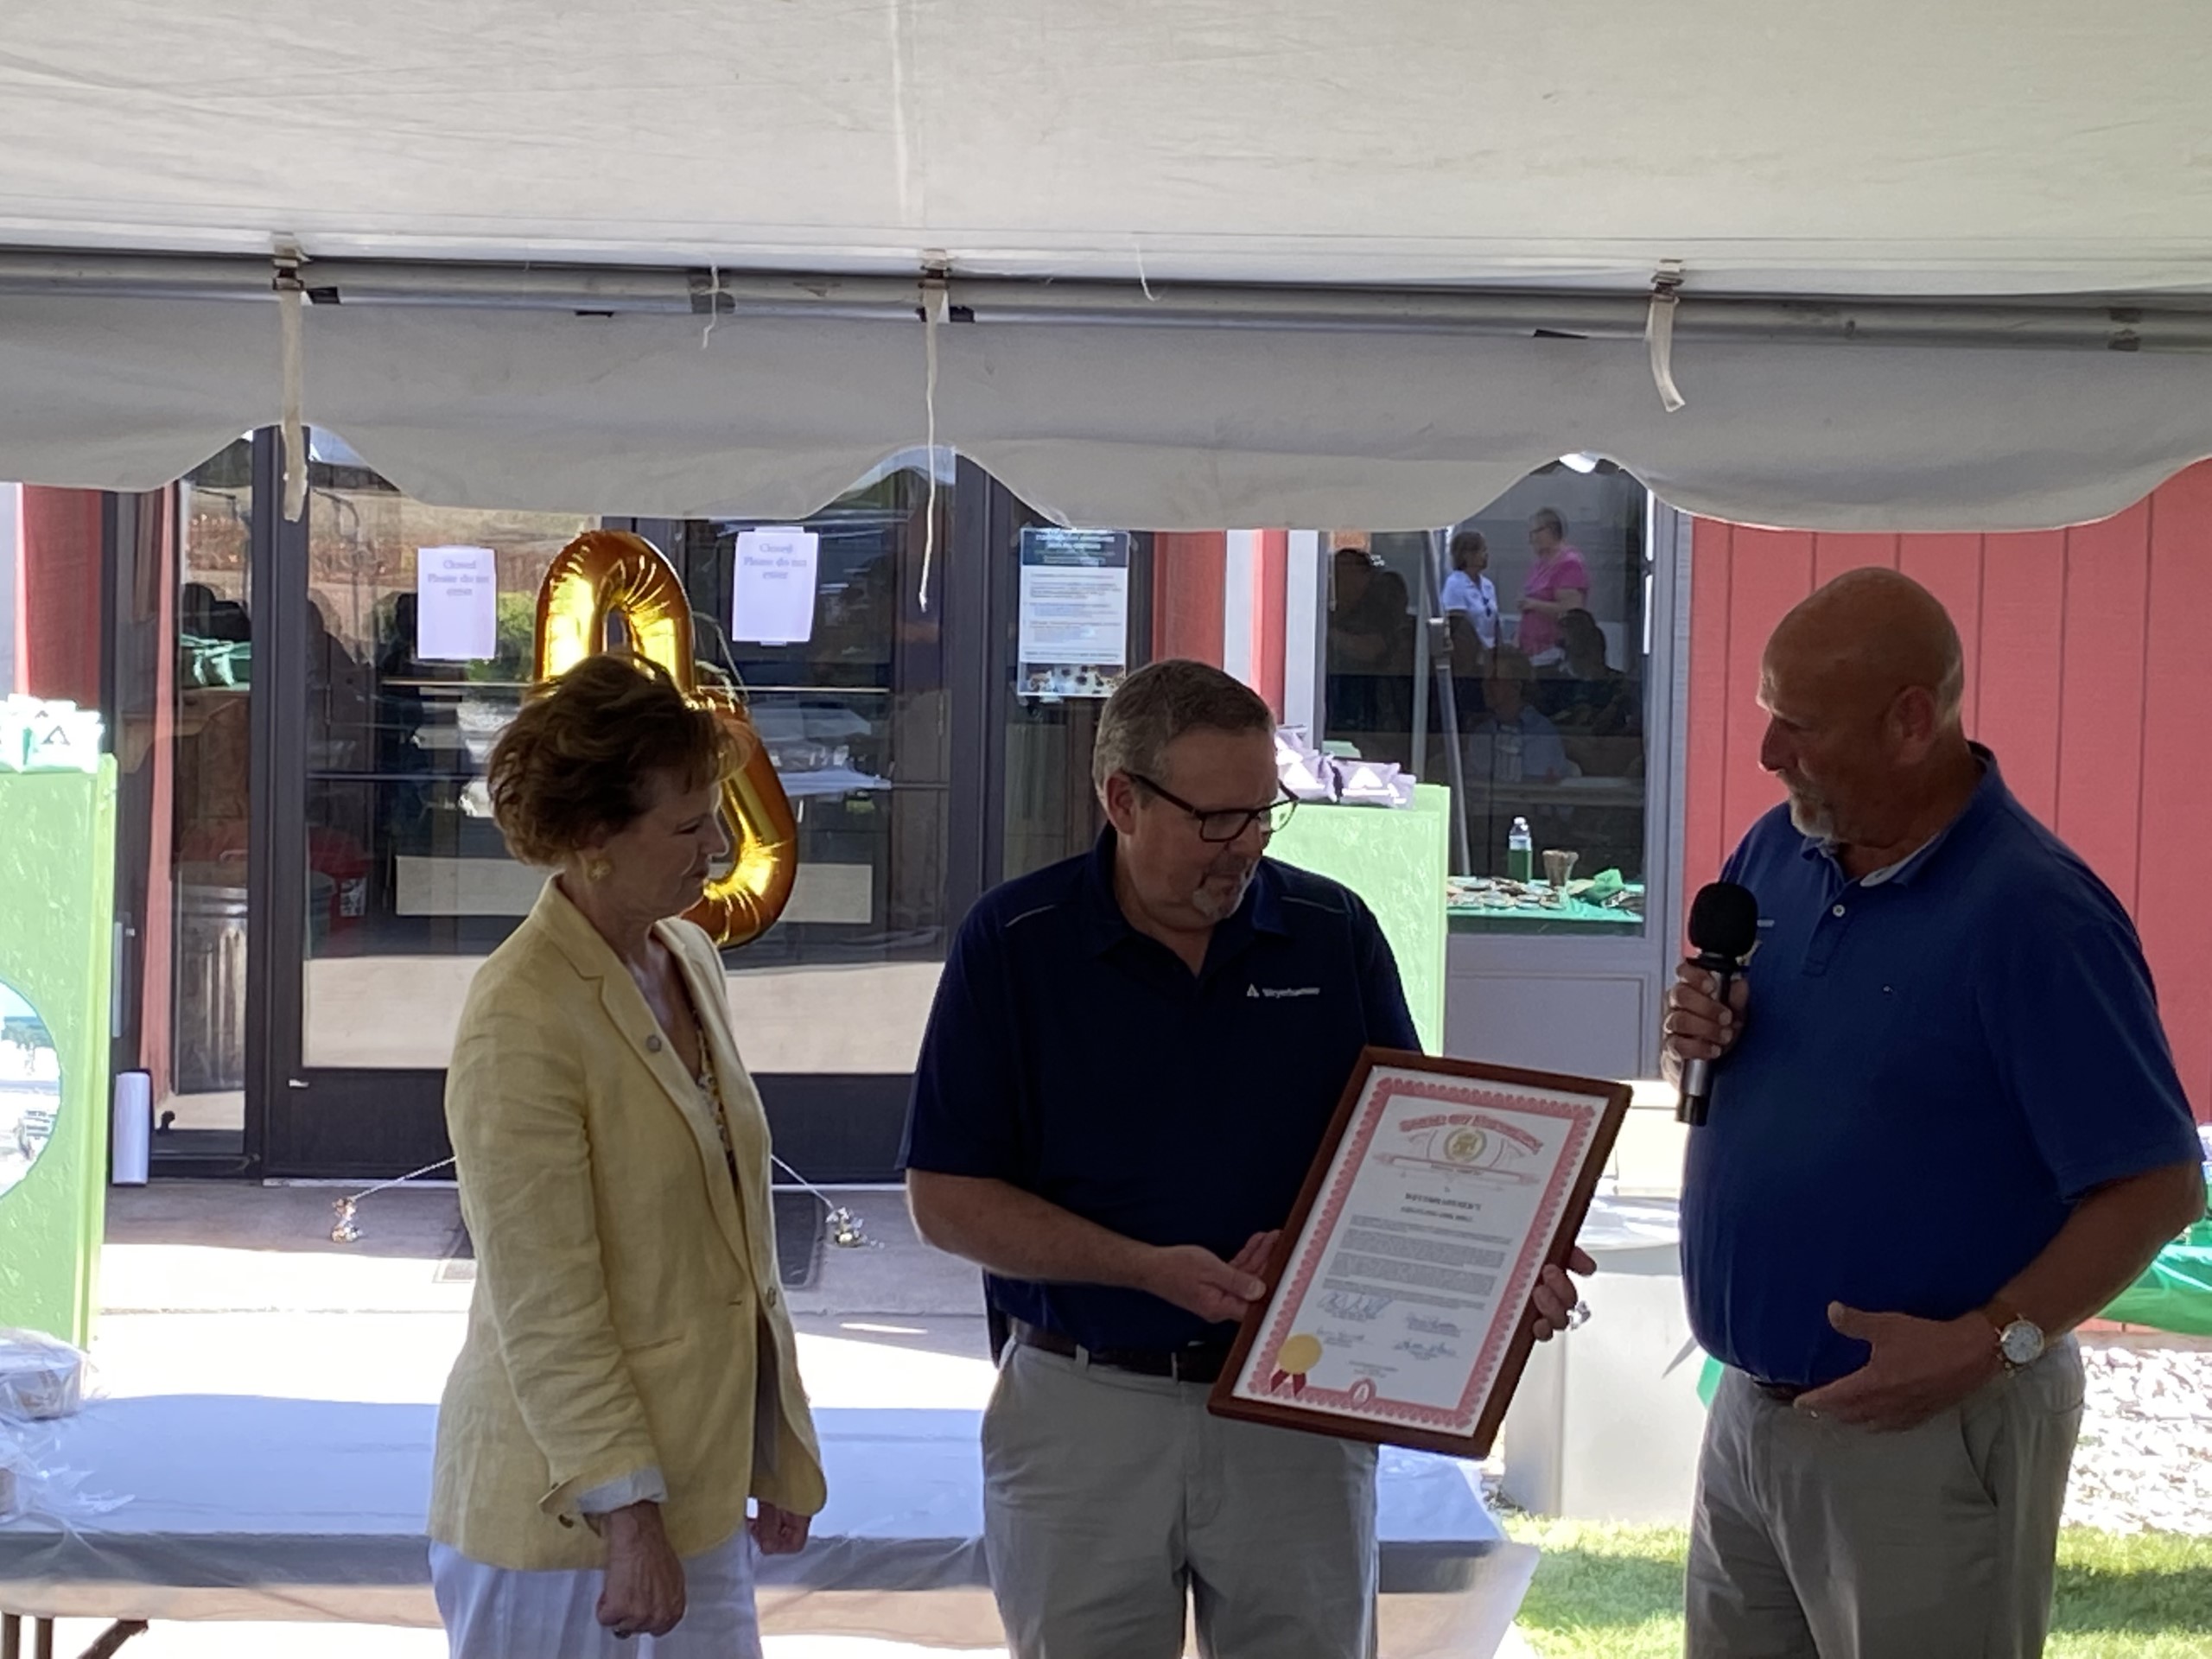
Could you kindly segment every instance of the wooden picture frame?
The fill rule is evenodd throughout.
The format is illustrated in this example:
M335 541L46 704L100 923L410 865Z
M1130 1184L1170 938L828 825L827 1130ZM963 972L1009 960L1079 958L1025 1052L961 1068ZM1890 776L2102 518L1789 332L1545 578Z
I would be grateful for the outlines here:
M1476 1459L1487 1456L1535 1341L1529 1297L1543 1266L1565 1265L1630 1101L1627 1084L1369 1048L1350 1079L1266 1274L1268 1291L1242 1325L1208 1408L1224 1417ZM1393 1199L1403 1200L1388 1217L1351 1208ZM1420 1401L1389 1394L1392 1386L1427 1395ZM1453 1379L1464 1365L1465 1385L1452 1395Z

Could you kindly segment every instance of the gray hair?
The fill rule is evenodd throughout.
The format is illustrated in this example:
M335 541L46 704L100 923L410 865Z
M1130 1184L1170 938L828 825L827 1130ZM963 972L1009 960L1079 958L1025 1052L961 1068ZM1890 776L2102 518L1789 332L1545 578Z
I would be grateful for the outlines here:
M1954 626L1944 645L1942 671L1933 690L1940 721L1947 727L1962 726L1966 670L1961 643Z
M1166 749L1180 736L1200 728L1232 733L1274 731L1275 721L1267 703L1245 684L1217 668L1189 659L1168 659L1152 664L1130 675L1112 695L1100 717L1092 758L1093 785L1103 791L1108 778L1117 772L1158 779L1164 769Z

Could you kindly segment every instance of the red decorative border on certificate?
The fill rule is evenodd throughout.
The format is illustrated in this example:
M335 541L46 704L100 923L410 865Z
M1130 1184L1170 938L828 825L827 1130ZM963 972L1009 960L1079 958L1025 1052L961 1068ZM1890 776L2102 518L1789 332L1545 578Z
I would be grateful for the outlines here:
M1544 1248L1568 1198L1601 1113L1601 1103L1545 1100L1503 1086L1453 1083L1439 1077L1384 1077L1360 1109L1355 1137L1339 1148L1329 1188L1306 1225L1306 1236L1332 1238L1374 1140L1398 1098L1465 1108L1484 1108L1562 1121L1568 1129L1539 1207L1537 1224L1530 1229L1497 1305L1500 1309L1524 1307L1533 1292ZM1379 1396L1366 1378L1344 1390L1301 1386L1292 1395L1297 1406L1310 1409L1335 1408L1370 1420L1389 1421L1451 1433L1470 1433L1480 1404L1520 1324L1519 1318L1491 1319L1485 1344L1455 1412ZM1287 1292L1275 1297L1276 1319L1245 1368L1251 1379L1279 1375L1277 1360L1320 1265L1321 1251L1313 1251L1299 1258ZM1253 1385L1257 1397L1281 1398L1279 1388Z

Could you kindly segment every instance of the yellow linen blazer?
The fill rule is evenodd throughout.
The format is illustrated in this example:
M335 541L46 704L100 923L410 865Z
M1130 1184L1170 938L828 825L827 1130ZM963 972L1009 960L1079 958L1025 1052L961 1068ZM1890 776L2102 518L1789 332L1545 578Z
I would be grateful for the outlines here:
M709 1045L736 1155L741 1191L734 1191L717 1126L628 971L597 931L550 880L529 917L479 969L464 1007L444 1097L463 1211L479 1265L465 1344L442 1396L437 1433L429 1535L475 1561L522 1570L601 1567L603 1546L574 1509L578 1497L603 1484L656 1465L667 1483L664 1528L680 1556L711 1549L742 1526L748 1495L802 1515L819 1512L826 1489L775 1262L767 1121L730 1032L721 963L704 932L681 919L659 923L658 935L678 961ZM779 1380L775 1458L755 1468L755 1384L764 1365Z

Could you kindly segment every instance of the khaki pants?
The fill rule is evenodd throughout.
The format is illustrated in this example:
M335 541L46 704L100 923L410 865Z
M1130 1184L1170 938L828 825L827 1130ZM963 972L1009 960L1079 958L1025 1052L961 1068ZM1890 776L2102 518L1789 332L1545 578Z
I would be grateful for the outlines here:
M993 1586L1014 1659L1174 1659L1184 1649L1187 1594L1200 1651L1211 1659L1366 1659L1374 1653L1376 1581L1376 1454L1370 1446L1210 1416L1206 1386L1114 1371L1016 1344L1008 1348L983 1427L986 1541Z
M1962 1403L1912 1430L1886 1434L1812 1416L1764 1394L1742 1373L1727 1371L1713 1405L1700 1459L1686 1588L1689 1659L2030 1659L2042 1652L2050 1621L2056 1539L2082 1408L2083 1381L2078 1348L2069 1338L2027 1370L1995 1380Z

